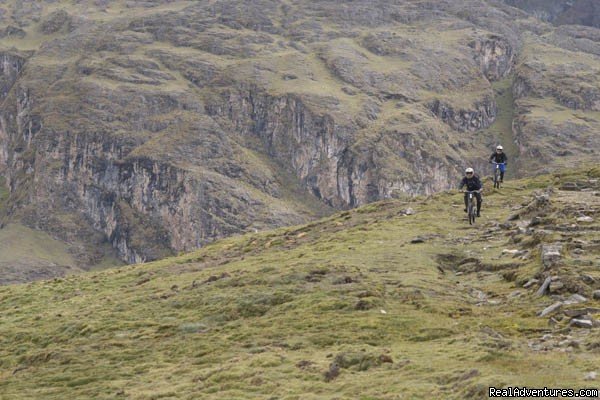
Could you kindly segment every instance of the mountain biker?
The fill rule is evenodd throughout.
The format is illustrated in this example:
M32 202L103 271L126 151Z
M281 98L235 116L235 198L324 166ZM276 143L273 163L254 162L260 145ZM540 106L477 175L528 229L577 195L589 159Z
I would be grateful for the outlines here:
M491 155L489 161L490 163L494 162L499 164L500 170L500 182L503 183L503 180L506 167L507 163L507 157L505 153L503 151L503 146L499 145L498 145L495 152Z
M459 189L462 189L466 185L468 191L473 191L475 196L477 200L477 217L480 217L480 213L482 201L481 190L484 188L478 176L474 174L474 169L469 167L465 171L465 175L461 181ZM465 207L464 211L467 212L468 197L468 193L465 193L464 198Z

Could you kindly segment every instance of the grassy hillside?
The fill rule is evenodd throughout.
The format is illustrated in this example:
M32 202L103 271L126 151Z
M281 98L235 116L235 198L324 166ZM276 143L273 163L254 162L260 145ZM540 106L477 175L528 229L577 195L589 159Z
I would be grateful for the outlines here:
M18 224L10 224L0 229L0 270L2 274L0 281L3 284L43 278L50 278L65 273L71 273L82 270L75 267L76 263L72 256L68 253L66 245L54 239L45 232L34 230Z
M569 327L569 318L559 312L539 318L536 313L558 300L569 298L575 291L586 297L593 317L600 305L591 295L600 285L598 250L599 172L597 168L507 183L501 191L487 193L482 217L473 228L463 219L461 195L452 191L409 202L387 201L344 212L311 224L222 240L193 253L156 262L42 282L0 288L0 392L3 399L125 398L136 399L314 399L483 398L488 386L579 387L599 386L584 377L598 368L599 330ZM539 249L550 242L563 245L559 264L543 267ZM552 275L561 277L550 286L551 296L534 296L542 280ZM534 276L541 281L526 289L522 286ZM584 191L557 190L576 186ZM564 304L564 310L583 306Z

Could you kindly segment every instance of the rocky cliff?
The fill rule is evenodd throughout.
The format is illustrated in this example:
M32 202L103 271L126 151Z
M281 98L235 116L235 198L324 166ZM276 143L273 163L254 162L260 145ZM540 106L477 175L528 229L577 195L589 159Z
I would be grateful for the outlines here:
M367 0L346 4L325 1L281 3L267 0L249 2L232 0L212 2L81 2L70 8L27 0L2 6L0 27L18 26L25 36L0 38L1 53L0 170L11 190L3 220L18 221L48 232L69 245L78 259L91 266L102 258L94 248L107 241L125 262L140 262L199 247L219 237L300 222L331 212L381 199L431 193L454 185L466 164L482 168L489 149L514 133L494 134L497 119L516 109L514 132L519 151L511 158L539 158L561 125L541 126L540 118L530 121L532 108L542 114L547 101L578 113L585 126L569 140L570 157L593 157L598 141L590 134L596 125L597 87L586 83L597 66L597 29L557 28L535 20L516 8L484 0L427 2L415 0L396 4ZM495 84L513 79L514 104L498 104ZM568 52L575 51L572 70L536 54L538 47L569 60Z

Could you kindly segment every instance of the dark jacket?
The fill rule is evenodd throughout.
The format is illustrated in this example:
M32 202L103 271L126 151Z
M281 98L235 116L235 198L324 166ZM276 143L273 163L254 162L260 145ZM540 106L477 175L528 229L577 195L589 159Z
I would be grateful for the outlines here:
M472 178L463 177L459 188L462 189L466 184L468 192L469 191L474 191L479 190L483 188L483 186L478 176L474 174Z
M491 161L493 161L497 163L506 163L508 159L505 153L503 152L499 154L496 152L495 152L491 155L490 160Z

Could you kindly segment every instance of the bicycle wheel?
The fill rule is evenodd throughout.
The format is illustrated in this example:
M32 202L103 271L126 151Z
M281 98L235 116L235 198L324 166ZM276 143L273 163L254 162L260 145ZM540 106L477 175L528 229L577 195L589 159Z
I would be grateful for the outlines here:
M473 206L472 201L473 200L469 199L467 211L468 211L469 224L471 225L475 222Z
M500 189L500 173L498 168L495 169L494 180L494 188Z

